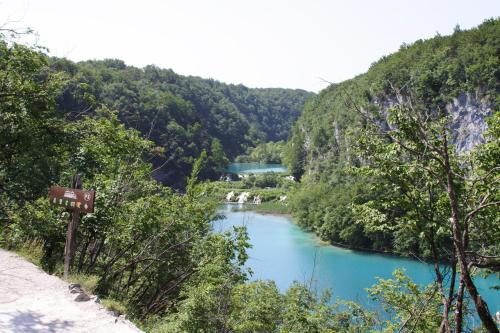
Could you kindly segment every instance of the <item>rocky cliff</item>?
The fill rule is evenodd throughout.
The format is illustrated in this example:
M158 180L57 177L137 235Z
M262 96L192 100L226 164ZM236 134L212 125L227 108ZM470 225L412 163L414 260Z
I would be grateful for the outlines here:
M445 110L450 117L454 143L459 153L469 151L476 145L484 141L483 133L487 127L486 118L492 114L500 101L500 19L492 19L485 22L476 28L466 31L456 30L451 36L439 36L426 40L419 40L411 44L403 44L398 52L382 58L373 64L367 72L347 81L332 85L321 92L306 104L305 110L295 125L286 151L288 166L297 175L303 174L314 175L313 179L328 178L340 166L352 163L357 158L350 153L351 142L347 134L353 135L363 127L363 119L359 111L381 113L380 121L382 126L385 111L397 102L396 96L400 94L411 96L428 110L438 109Z
M461 93L458 97L453 99L453 101L447 105L447 110L452 118L453 142L456 146L457 152L461 153L469 151L476 145L484 142L484 138L483 134L487 128L486 118L492 114L494 108L494 104L486 98L479 98L478 94L466 93Z

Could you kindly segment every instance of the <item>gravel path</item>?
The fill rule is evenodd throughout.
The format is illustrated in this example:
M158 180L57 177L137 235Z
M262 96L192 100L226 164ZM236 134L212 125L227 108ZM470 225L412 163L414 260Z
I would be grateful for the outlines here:
M11 332L43 333L76 332L90 332L94 333L103 332L142 332L131 323L125 320L113 316L99 304L92 300L87 302L74 302L76 295L69 293L68 284L56 277L49 275L21 257L13 253L0 249L0 332L4 333Z

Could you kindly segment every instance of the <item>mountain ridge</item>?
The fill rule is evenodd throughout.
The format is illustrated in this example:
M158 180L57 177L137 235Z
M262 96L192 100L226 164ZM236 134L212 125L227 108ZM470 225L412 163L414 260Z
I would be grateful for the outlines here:
M165 150L162 156L158 156L153 159L155 167L160 168L156 178L167 184L176 187L182 187L196 158L205 150L212 156L218 155L218 160L213 159L201 176L214 179L227 161L245 152L250 147L263 142L285 140L292 124L299 115L306 100L315 94L302 90L295 90L280 88L249 88L242 85L227 84L211 79L176 74L173 70L150 65L143 68L128 66L122 61L116 59L92 60L75 63L66 59L52 57L51 66L54 71L61 71L70 77L68 82L57 101L59 111L77 117L84 109L88 113L92 113L102 105L117 111L120 120L130 128L135 128Z
M494 113L500 103L500 19L489 19L474 29L462 31L458 29L450 36L438 36L424 41L418 40L411 44L403 44L399 51L374 62L368 71L349 80L329 86L307 102L304 111L295 124L286 148L285 159L290 170L298 178L302 177L302 183L296 193L292 209L299 224L317 233L324 239L350 246L404 252L409 249L398 249L390 232L369 235L357 221L348 205L360 204L383 197L381 193L375 193L369 189L378 185L373 180L351 175L348 170L364 164L363 159L356 155L355 146L367 122L359 111L380 115L379 125L387 126L386 111L400 97L406 98L410 97L421 101L427 110L443 110L451 120L452 136L458 152L466 152L485 140L481 134L487 129L486 118Z

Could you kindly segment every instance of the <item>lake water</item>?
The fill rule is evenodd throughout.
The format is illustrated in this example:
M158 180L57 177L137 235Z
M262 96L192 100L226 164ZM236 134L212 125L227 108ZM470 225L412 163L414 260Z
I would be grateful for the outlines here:
M288 170L281 164L274 164L252 163L232 163L227 167L226 172L238 174L263 173L274 172L278 173L281 172L285 172Z
M227 219L215 222L214 227L215 231L221 231L229 229L234 226L246 225L249 235L250 241L253 246L249 251L250 258L246 264L254 271L253 279L273 279L281 291L285 291L294 280L311 284L319 291L329 288L333 291L333 296L348 300L357 301L365 305L373 304L369 302L365 289L376 283L376 277L390 278L393 271L397 268L404 268L409 276L416 282L420 284L426 284L432 282L434 278L434 273L432 265L409 259L388 255L367 253L345 249L327 245L320 245L313 234L305 232L291 222L290 218L284 216L266 215L250 211L235 211L234 206L228 205L222 207L221 213L225 215ZM488 303L491 312L500 311L500 293L489 288L499 282L497 277L491 275L488 279L476 278L476 283L481 294Z

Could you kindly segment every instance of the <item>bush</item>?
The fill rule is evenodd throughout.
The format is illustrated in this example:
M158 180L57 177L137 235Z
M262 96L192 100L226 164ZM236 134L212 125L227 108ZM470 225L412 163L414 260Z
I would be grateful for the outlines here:
M125 305L118 301L113 299L101 299L101 304L108 310L113 312L118 316L126 313L127 309Z

